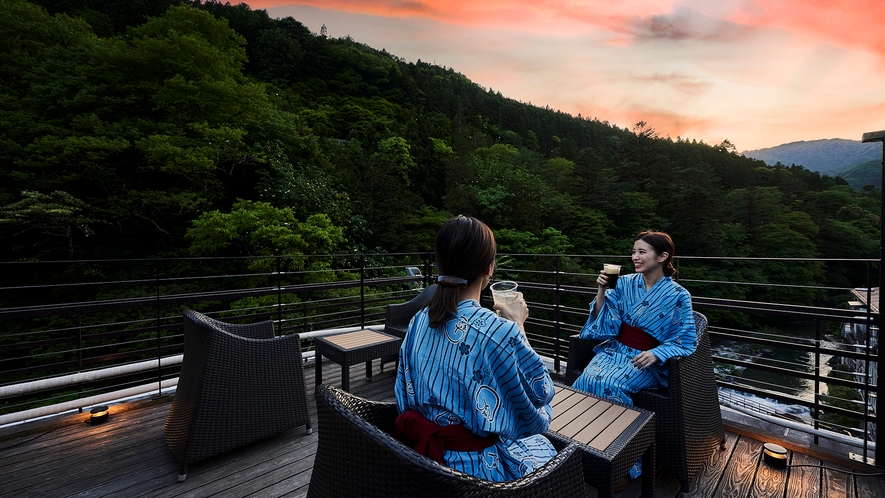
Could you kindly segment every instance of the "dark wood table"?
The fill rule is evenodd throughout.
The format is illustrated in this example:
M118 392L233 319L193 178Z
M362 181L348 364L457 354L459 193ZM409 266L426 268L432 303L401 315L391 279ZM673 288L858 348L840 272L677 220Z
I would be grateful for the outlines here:
M362 362L366 363L366 378L371 379L372 373L371 366L372 360L386 356L398 354L399 349L402 339L388 334L367 330L358 331L316 338L315 343L315 384L319 385L322 381L322 356L340 365L342 369L342 389L349 392L349 366Z
M599 498L611 497L615 486L621 481L638 458L642 457L642 497L653 497L655 482L655 421L653 412L623 404L608 401L559 383L555 383L556 394L552 403L554 417L546 436L565 442L574 441L583 449L584 481L597 489Z

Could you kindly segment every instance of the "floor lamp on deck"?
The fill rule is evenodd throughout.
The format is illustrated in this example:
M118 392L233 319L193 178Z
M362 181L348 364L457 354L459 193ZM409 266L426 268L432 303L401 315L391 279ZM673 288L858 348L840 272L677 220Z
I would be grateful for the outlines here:
M885 281L885 236L885 194L880 202L880 250L879 273L879 335L882 331L882 316L883 306L882 299ZM880 192L885 192L885 130L864 133L862 137L862 143L882 142L883 146L882 153L882 161L880 169ZM882 449L883 441L880 435L885 427L881 427L878 423L880 418L877 410L876 415L876 445L875 460L877 466L885 466L885 450ZM877 372L882 366L885 359L885 351L878 344L878 335L877 338ZM877 399L885 399L882 383L877 379L876 385ZM870 337L871 330L867 330L867 337ZM866 304L872 307L872 302Z

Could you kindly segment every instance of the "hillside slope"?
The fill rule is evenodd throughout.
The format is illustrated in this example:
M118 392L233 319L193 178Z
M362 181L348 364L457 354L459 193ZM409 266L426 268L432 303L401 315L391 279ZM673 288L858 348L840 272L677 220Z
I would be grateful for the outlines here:
M768 165L773 165L779 162L787 167L794 164L804 166L806 169L828 175L835 176L862 163L879 158L881 154L881 145L877 143L863 143L859 141L842 139L823 139L819 140L793 142L774 147L756 150L743 151L744 156L765 161Z

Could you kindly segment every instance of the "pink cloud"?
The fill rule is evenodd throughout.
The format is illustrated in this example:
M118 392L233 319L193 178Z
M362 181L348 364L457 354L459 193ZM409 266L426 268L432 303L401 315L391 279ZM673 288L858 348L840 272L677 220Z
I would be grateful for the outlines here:
M663 84L671 87L684 94L692 96L696 96L704 94L712 88L713 84L709 82L683 74L673 72L668 74L657 73L649 76L637 76L636 79L640 81Z
M468 26L503 27L536 31L549 31L552 27L557 30L554 34L575 33L593 26L616 32L630 31L629 25L634 22L638 11L646 15L665 14L671 10L672 3L660 0L631 0L615 2L596 0L577 2L557 0L426 0L408 1L332 0L257 0L248 4L255 9L300 6L387 17L410 18L423 18L444 23Z
M839 46L853 48L861 48L885 57L885 2L878 0L792 0L770 1L755 0L744 5L733 12L730 17L732 21L747 25L781 29L802 34L808 37L822 39Z
M687 115L664 110L646 109L635 107L630 108L600 107L595 106L579 110L583 116L595 117L600 120L607 121L616 126L632 130L637 122L644 121L661 137L669 137L675 140L677 137L690 138L708 134L710 129L714 127L715 121L708 118Z
M517 29L561 35L585 33L589 28L608 32L615 43L624 44L637 39L656 39L676 41L684 39L708 40L715 39L728 40L760 28L773 28L831 42L841 46L860 47L885 56L885 3L881 0L737 0L721 3L710 3L706 0L598 0L576 1L549 0L298 0L254 0L249 4L256 9L283 7L310 7L327 10L399 18L416 18L463 26L480 26Z

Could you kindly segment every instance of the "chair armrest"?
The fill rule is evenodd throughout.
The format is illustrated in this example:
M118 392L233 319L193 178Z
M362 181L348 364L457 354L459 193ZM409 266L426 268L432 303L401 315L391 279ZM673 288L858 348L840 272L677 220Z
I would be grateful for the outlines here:
M565 377L565 383L571 385L580 375L595 355L594 348L605 341L596 339L582 339L579 334L570 335L569 348L569 353L567 363L567 369Z

